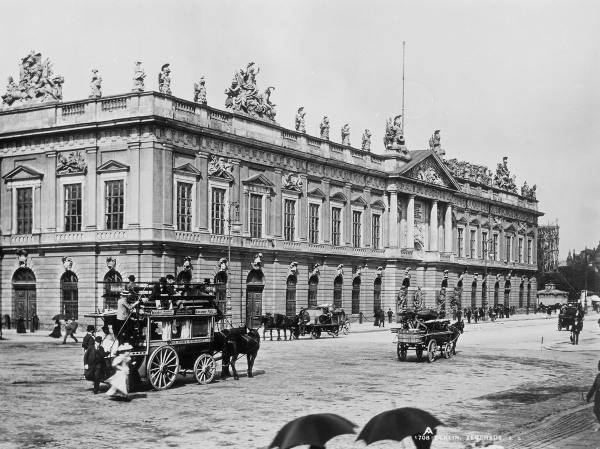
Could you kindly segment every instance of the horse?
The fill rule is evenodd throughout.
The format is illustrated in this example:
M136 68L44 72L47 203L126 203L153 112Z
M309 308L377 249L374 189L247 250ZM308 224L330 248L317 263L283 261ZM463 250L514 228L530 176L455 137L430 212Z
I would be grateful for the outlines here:
M225 329L214 334L214 348L218 351L222 351L222 367L221 378L225 379L230 376L229 367L231 364L234 380L240 380L236 369L235 364L240 354L246 354L248 369L247 371L249 379L253 377L252 371L255 359L260 348L260 336L257 330L253 329L249 329L245 326L235 328Z
M449 325L448 328L452 333L451 336L452 336L453 346L452 350L453 354L456 354L456 346L458 338L464 331L464 322L465 321L461 320Z
M263 341L267 338L265 337L266 330L270 330L270 341L273 341L272 331L277 329L277 340L280 341L280 331L283 330L284 334L284 341L287 341L287 332L289 329L290 335L290 341L292 340L294 331L294 327L296 326L295 320L286 316L282 314L274 314L268 313L261 317L261 324L263 327Z

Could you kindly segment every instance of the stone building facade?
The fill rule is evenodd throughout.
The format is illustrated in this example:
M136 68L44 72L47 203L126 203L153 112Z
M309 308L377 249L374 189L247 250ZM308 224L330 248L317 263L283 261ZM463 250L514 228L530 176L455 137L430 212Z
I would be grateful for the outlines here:
M403 284L408 287L407 300L411 305L417 287L422 287L424 307L435 307L443 283L451 296L459 297L463 307L501 302L523 308L536 290L538 205L535 199L484 182L470 164L444 160L437 148L415 151L388 149L381 155L284 128L273 122L241 112L230 112L156 92L135 92L124 95L11 107L0 111L0 171L3 187L0 193L0 285L1 313L30 320L35 313L46 326L53 315L62 312L82 320L85 313L104 308L111 295L105 281L125 280L131 273L141 282L155 281L162 275L181 272L185 256L190 257L193 282L216 281L219 293L229 288L232 319L237 323L262 312L294 313L302 306L333 302L349 313L372 316L374 308L395 309L398 294ZM225 264L230 243L231 260Z

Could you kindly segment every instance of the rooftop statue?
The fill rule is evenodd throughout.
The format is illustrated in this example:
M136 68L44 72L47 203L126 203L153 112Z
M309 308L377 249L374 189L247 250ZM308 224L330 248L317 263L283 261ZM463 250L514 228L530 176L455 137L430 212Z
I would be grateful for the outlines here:
M254 117L262 118L274 121L275 115L275 104L271 103L270 96L274 88L269 86L262 95L256 87L256 76L260 71L253 61L247 64L246 69L242 68L236 72L229 88L224 91L227 96L225 106L237 112L242 112Z
M445 155L445 151L441 146L441 141L440 130L435 130L430 139L429 140L429 149L435 151L439 156L443 156Z
M322 121L320 125L320 135L321 139L328 140L329 140L329 128L330 130L329 120L327 116L324 116Z
M306 133L305 122L305 116L304 107L300 107L297 112L295 120L295 127L296 131L303 133Z
M393 122L391 118L387 120L386 125L386 130L384 138L384 144L386 149L399 150L408 151L404 148L405 142L403 133L402 122L402 115L397 115L393 120Z
M529 187L526 180L521 188L521 196L522 196L529 199L536 200L536 192L537 186L533 184L533 187Z
M371 136L372 136L371 132L367 129L366 128L362 136L362 144L361 146L362 150L371 152L370 151L371 143Z
M92 78L90 83L90 87L91 91L89 98L93 99L102 97L102 78L98 74L98 69L92 69Z
M497 165L496 174L494 175L493 182L494 186L503 190L509 191L510 192L517 193L517 190L514 176L511 177L507 164L508 157L503 157L503 162Z
M207 104L206 93L205 81L204 77L201 77L198 83L194 83L194 102L197 103L205 105Z
M42 63L41 53L34 53L33 51L22 60L20 70L20 77L18 85L14 80L12 76L8 78L7 93L1 97L3 103L9 106L16 105L22 105L30 103L39 103L62 100L62 85L64 82L64 77L53 74L52 64L48 58Z
M141 65L142 64L139 60L135 64L133 81L133 85L132 92L143 92L145 88L144 84L144 80L146 75Z
M169 95L171 95L172 91L170 87L171 82L170 75L171 70L170 68L170 64L166 63L161 67L161 71L158 76L158 82L159 92Z
M455 177L479 183L488 186L492 186L492 173L487 167L480 165L472 164L468 162L456 160L455 158L445 161L447 167Z
M350 146L351 145L350 140L350 128L349 124L345 124L341 129L341 133L342 145Z

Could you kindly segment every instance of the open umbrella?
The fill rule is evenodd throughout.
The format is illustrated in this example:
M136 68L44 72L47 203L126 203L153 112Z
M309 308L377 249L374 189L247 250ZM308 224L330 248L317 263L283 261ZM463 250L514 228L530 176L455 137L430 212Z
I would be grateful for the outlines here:
M410 435L418 449L425 449L430 447L435 432L433 429L439 425L443 425L443 423L429 413L420 409L407 407L387 411L379 414L372 418L364 427L356 440L363 440L367 445L377 441L386 440L391 440L400 441Z
M324 413L320 414L313 414L304 416L291 421L284 425L278 432L275 438L269 448L289 449L301 445L310 445L315 448L325 448L327 441L339 435L355 433L354 429L356 425L342 417L338 415L329 413Z
M63 314L58 314L53 317L52 318L53 321L60 320L65 320L68 318Z

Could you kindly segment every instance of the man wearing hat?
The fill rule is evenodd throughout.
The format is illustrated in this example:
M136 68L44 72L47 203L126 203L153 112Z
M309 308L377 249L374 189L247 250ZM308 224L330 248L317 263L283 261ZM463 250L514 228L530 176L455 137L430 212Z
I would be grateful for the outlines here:
M84 368L85 378L88 380L93 381L93 390L94 394L98 394L100 381L105 377L105 360L106 354L101 345L102 343L102 337L98 336L94 338L94 344L88 347L84 355Z
M94 339L95 329L94 325L88 325L86 331L87 332L83 339L82 343L82 347L84 351L88 349L89 346L93 345Z

